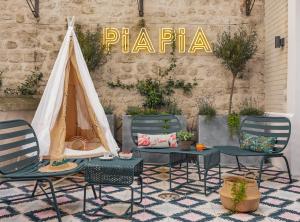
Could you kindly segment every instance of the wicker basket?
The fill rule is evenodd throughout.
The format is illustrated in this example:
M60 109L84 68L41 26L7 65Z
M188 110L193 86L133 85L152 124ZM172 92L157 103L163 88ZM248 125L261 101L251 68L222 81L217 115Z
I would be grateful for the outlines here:
M222 205L227 209L238 212L251 212L256 211L259 205L261 195L258 188L257 183L255 179L250 179L246 178L246 174L244 177L240 176L229 176L224 178L224 184L220 191L220 197ZM232 194L232 190L231 192L234 183L239 180L242 180L246 182L246 196L244 200L243 200L234 207L233 197Z

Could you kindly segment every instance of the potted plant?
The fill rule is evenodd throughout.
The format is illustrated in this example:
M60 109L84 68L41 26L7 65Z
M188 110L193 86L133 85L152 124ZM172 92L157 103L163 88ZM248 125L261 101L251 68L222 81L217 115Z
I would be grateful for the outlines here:
M6 112L11 111L27 111L31 112L35 110L37 107L39 103L39 98L37 95L39 84L43 76L42 72L36 71L32 71L30 75L26 76L26 77L25 81L21 83L14 88L7 88L3 89L4 95L0 97L0 111Z
M192 139L194 137L194 133L188 131L182 130L178 132L177 133L177 137L179 141L178 145L180 149L185 150L189 150L191 146L194 142Z
M246 178L246 174L244 177L240 176L228 176L224 178L224 184L220 191L220 197L222 205L227 209L231 210L233 212L252 212L258 209L261 195L258 188L255 178L251 179Z

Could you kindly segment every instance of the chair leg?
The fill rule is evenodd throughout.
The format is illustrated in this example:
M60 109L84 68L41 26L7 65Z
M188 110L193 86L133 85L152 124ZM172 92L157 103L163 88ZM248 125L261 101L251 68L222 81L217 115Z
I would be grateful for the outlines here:
M35 195L35 193L37 189L39 182L37 180L36 182L31 196L34 197Z
M259 172L258 183L258 187L260 187L261 179L263 168L264 163L265 159L264 157L261 159Z
M131 201L130 210L130 214L129 218L132 218L133 212L134 197L134 191L132 187L130 187L131 191Z
M292 178L289 165L287 158L285 156L281 156L284 158L286 165L289 177L290 183L292 183Z
M206 182L207 178L208 170L205 169L204 178L204 193L206 197L207 195L207 186Z
M197 161L196 165L197 163L197 169L198 173L199 181L201 181L201 176L200 165L199 160L197 155L196 163Z
M237 164L238 166L238 170L241 171L240 163L237 155L236 157Z
M219 187L221 187L221 167L220 163L218 167L219 169Z
M94 185L91 185L93 192L95 200L96 198L97 200L97 196L96 191Z
M140 190L140 194L141 192L140 197L140 201L137 203L141 203L143 199L143 180L141 176L139 176Z
M58 221L61 222L62 222L61 217L60 211L58 206L55 193L53 185L51 181L49 180L46 181L49 183L49 188L50 188L53 201L53 205L57 214Z
M86 213L86 190L88 185L87 183L84 187L84 193L83 206L83 211L85 215Z

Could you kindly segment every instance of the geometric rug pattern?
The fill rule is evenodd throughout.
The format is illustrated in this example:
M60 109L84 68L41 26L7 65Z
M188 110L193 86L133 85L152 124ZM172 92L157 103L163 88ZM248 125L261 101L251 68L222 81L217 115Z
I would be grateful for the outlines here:
M145 170L143 175L144 187L144 198L141 204L134 205L134 214L132 220L118 219L114 218L110 219L105 219L98 217L91 217L83 214L83 191L81 188L57 193L57 198L63 221L69 222L86 221L99 221L120 222L125 221L148 222L164 221L175 222L201 222L212 221L216 222L220 221L249 222L264 221L268 222L283 221L289 222L296 221L300 221L300 183L299 178L294 178L294 183L289 185L286 173L279 172L274 168L268 168L264 175L260 190L262 194L261 202L258 211L247 214L233 214L222 207L218 193L214 192L207 196L203 194L202 182L199 179L196 169L191 169L190 173L191 182L194 186L182 188L176 192L175 199L169 198L163 198L163 194L171 193L168 190L169 185L168 180L168 168L161 167L152 169ZM12 202L7 201L0 204L0 221L7 222L50 221L56 221L56 214L45 196L39 196L34 198ZM3 184L0 188L0 197L7 200L28 195L33 188L33 183L18 183ZM102 206L102 212L122 214L129 206L125 203L119 203L105 204L102 201L93 199L92 191L88 189L87 196L87 210L93 212ZM118 198L124 200L129 199L130 192L125 188L104 187L102 197L106 199L111 199ZM69 189L84 184L83 180L79 178L69 178L55 185L55 189ZM174 185L184 182L186 178L184 168L173 173ZM217 169L213 169L209 174L208 186L215 186L218 182ZM228 174L243 175L244 173L231 168L222 168L222 176ZM135 197L137 198L140 190L136 189Z

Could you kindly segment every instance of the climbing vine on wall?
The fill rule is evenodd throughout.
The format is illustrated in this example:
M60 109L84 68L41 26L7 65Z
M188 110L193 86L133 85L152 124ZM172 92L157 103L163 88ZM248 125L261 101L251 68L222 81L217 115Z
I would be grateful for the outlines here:
M187 82L181 79L175 79L171 74L172 70L173 72L177 65L176 63L177 61L175 54L176 46L176 35L174 31L171 47L172 45L172 49L170 53L170 65L166 68L159 67L158 76L154 78L150 77L142 80L138 80L136 84L124 84L119 78L115 81L110 81L107 83L110 88L119 88L129 90L136 90L140 95L144 97L143 107L149 109L163 109L170 106L170 105L174 105L174 100L171 99L174 94L176 89L182 90L184 94L191 94L192 90L197 84L196 79L192 82Z

